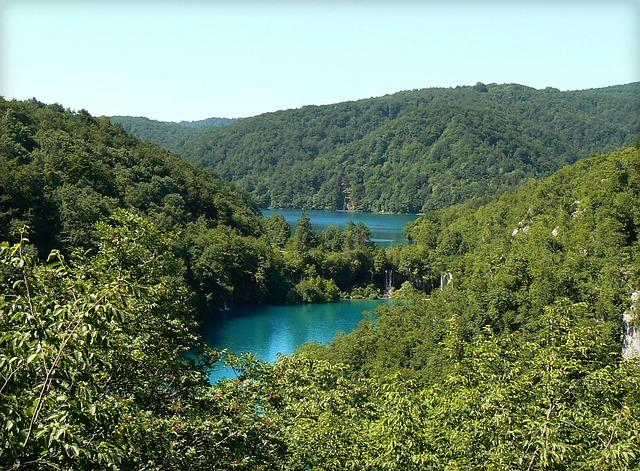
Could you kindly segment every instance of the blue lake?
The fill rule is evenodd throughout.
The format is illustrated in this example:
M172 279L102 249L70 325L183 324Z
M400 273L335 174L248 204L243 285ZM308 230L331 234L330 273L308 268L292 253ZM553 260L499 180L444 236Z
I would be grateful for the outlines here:
M220 349L225 349L233 353L253 353L261 360L274 361L279 353L287 355L292 353L306 342L329 343L339 331L347 333L355 329L364 318L363 312L374 310L376 306L390 300L346 300L338 302L323 304L239 306L230 311L216 313L202 327L204 340L211 346ZM332 224L337 224L343 228L350 218L354 223L363 222L372 232L372 240L382 248L407 243L403 229L406 224L417 219L418 215L383 214L331 211L315 211L311 210L307 212L314 230L319 231ZM300 216L301 210L275 210L263 209L263 215L268 216L278 213L283 214L294 230ZM211 377L212 382L224 377L233 377L234 373L231 369L223 369L215 372Z
M403 229L407 223L415 221L420 215L402 214L387 214L356 212L308 210L307 213L314 230L319 231L332 224L337 224L341 227L345 227L350 218L354 223L363 222L372 232L372 239L379 247L387 247L407 243ZM295 231L295 226L301 214L301 210L291 210L261 209L263 215L268 217L277 214L282 214L292 226L292 231Z
M229 311L222 312L213 319L203 324L204 338L208 345L221 349L225 348L234 353L254 353L260 360L275 361L279 353L287 355L292 353L299 347L308 342L329 343L338 332L349 332L355 329L361 321L365 319L363 312L373 310L381 303L387 303L391 300L344 300L333 303L319 304L241 306ZM224 377L233 377L234 373L231 369L223 369L213 373L210 380L215 381Z

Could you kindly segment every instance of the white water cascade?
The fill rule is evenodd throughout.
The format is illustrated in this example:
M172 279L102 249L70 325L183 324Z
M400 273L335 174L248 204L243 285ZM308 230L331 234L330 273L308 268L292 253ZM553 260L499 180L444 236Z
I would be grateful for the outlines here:
M393 270L391 269L389 270L385 270L385 288L387 296L390 298L393 287Z
M623 332L622 353L622 357L626 359L640 357L640 319L638 319L638 311L637 307L640 296L640 291L635 291L631 296L632 303L630 309L623 314Z

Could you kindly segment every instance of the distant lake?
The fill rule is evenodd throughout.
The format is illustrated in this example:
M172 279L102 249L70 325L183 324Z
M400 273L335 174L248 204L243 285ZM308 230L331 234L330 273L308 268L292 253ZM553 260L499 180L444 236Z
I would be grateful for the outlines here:
M344 229L350 218L354 223L363 222L372 232L372 240L380 247L389 247L406 243L406 235L402 232L405 225L418 219L419 215L403 214L389 214L356 212L334 211L307 210L313 230L320 231L332 224L337 224ZM301 214L301 210L281 209L261 209L263 215L268 217L281 213L292 226L292 231L295 231L295 226Z

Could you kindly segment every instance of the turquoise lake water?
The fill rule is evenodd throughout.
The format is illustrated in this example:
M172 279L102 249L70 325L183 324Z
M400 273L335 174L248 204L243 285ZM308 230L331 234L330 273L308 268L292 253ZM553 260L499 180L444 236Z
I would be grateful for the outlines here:
M211 320L203 325L204 339L209 345L220 349L225 348L234 353L254 353L260 360L275 361L279 353L287 355L292 353L299 347L308 342L329 343L339 331L349 332L355 329L361 321L365 319L363 312L373 310L381 303L390 302L390 300L344 300L333 303L317 304L247 306L237 307L230 311L221 312L215 320ZM223 377L233 377L234 373L230 368L214 372L210 380L215 381Z
M354 223L363 222L372 232L372 239L379 247L388 247L406 243L406 236L403 232L403 229L407 223L415 221L420 215L402 214L385 214L356 212L307 210L313 229L317 231L321 230L332 224L337 224L344 228L350 218ZM262 209L263 215L268 217L278 213L283 215L288 222L292 225L292 231L295 231L295 226L300 216L301 210L286 210Z
M243 306L227 311L214 313L213 319L204 324L202 329L204 339L210 346L236 353L253 353L261 360L274 361L279 353L287 355L292 353L306 342L329 343L339 331L347 333L355 329L364 318L363 312L373 310L379 304L390 300L344 300L335 303L319 304ZM387 247L407 243L403 229L406 224L417 219L418 215L382 214L330 211L311 211L307 211L314 230L321 230L332 224L337 224L344 227L350 218L355 223L362 222L372 230L372 240L382 247ZM262 214L269 216L278 213L282 214L295 231L295 224L300 216L301 210L265 210ZM223 369L215 372L211 377L212 382L224 377L233 377L234 373L231 369Z

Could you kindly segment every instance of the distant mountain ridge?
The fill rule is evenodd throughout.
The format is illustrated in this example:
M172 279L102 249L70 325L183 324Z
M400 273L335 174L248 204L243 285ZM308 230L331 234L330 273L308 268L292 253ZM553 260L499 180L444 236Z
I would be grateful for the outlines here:
M232 123L238 120L235 118L226 118L212 117L201 120L187 121L184 120L177 123L177 124L188 127L193 127L198 128L203 127L207 127L224 126Z
M381 212L418 212L441 208L473 198L498 194L513 188L529 178L545 176L597 151L610 151L632 142L640 132L640 83L577 91L561 91L550 87L540 90L517 84L478 84L474 86L421 89L355 101L274 112L240 120L225 126L201 128L197 134L184 135L169 142L169 135L143 136L133 128L133 133L159 143L201 165L214 167L223 178L245 188L262 207L284 208L341 209Z
M236 121L236 119L215 117L192 121L169 122L154 120L144 117L118 116L112 116L107 118L114 124L120 124L124 129L141 138L146 139L161 145L169 150L175 150L176 146L181 146L188 140L196 138L202 132L212 127L225 126L230 124Z

